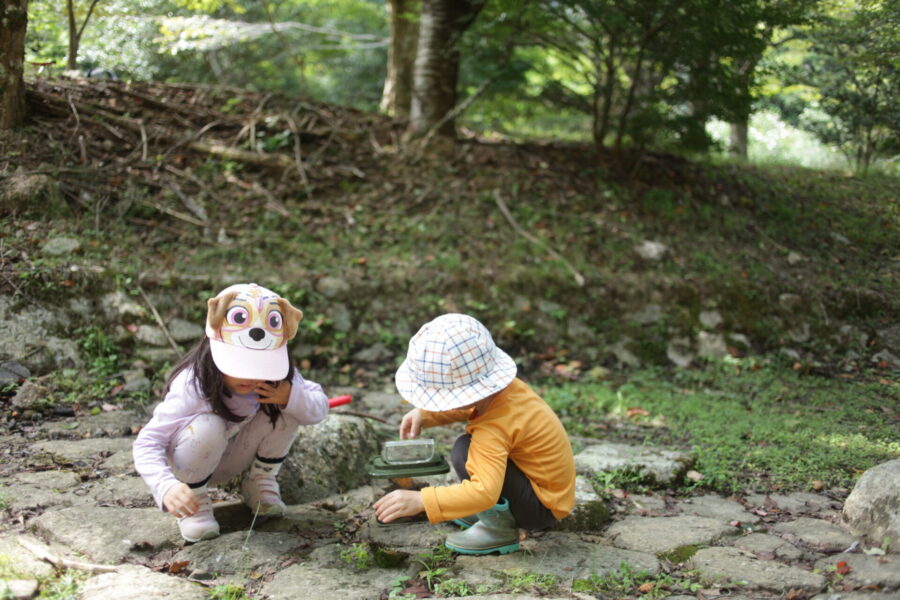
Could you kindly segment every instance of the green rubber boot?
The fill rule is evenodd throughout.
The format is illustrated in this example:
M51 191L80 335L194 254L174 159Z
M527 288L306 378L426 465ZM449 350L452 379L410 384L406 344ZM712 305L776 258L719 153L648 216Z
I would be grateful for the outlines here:
M478 522L479 518L477 514L467 516L456 519L455 518L452 522L457 525L464 529L468 529L476 523Z
M501 498L499 503L493 507L478 514L478 521L468 529L448 535L445 543L446 547L461 554L476 555L488 554L494 552L505 554L513 552L519 549L519 533L516 527L515 520L509 510L509 504L505 498Z

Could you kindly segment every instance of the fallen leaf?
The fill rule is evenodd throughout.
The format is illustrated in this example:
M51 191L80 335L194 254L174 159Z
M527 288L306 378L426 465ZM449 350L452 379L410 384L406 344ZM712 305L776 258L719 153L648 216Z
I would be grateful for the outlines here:
M186 567L190 564L190 561L177 561L170 564L168 570L169 573L176 574L182 571Z
M644 409L636 407L629 407L626 412L626 417L631 418L637 416L649 416L649 412Z
M690 470L685 474L686 478L694 482L698 482L704 478L704 475L695 470Z
M843 575L850 574L851 570L850 566L844 561L839 561L836 565L836 573Z
M885 555L885 551L881 548L872 547L874 548L863 549L863 553L867 555L874 556L881 556Z
M786 600L804 600L809 597L807 593L801 589L791 588L786 595Z
M645 594L653 591L654 587L654 582L646 582L642 584L637 588L641 594Z
M812 489L816 491L820 491L825 488L825 484L823 481L819 480L812 480L811 485Z

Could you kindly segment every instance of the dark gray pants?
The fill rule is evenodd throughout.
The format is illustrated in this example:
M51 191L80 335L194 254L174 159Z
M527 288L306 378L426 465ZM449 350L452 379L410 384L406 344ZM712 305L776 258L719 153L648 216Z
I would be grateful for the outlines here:
M542 504L534 492L530 481L512 460L508 460L501 496L508 500L511 512L516 521L517 526L524 529L539 530L545 529L555 524L557 520L549 509ZM456 439L451 454L451 462L456 473L462 479L470 479L465 466L471 441L471 434L465 434Z

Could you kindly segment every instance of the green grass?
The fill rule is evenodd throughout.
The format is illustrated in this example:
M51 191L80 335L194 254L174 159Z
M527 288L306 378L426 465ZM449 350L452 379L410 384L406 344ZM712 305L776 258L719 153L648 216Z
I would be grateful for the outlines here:
M688 595L692 596L703 587L694 574L689 572L680 576L672 574L659 573L655 575L648 572L636 569L623 562L617 571L611 572L604 575L592 575L586 579L574 580L572 590L576 592L584 592L596 594L603 598L641 598L645 600L655 600L674 595Z
M602 437L605 433L596 427L599 422L633 422L648 444L680 444L689 449L696 458L695 469L705 476L697 485L725 492L739 491L804 490L819 480L827 486L851 486L861 472L875 465L900 456L900 437L897 432L900 385L884 379L851 380L798 373L783 364L749 360L735 360L698 370L676 371L649 369L633 373L625 383L569 384L544 388L544 396L574 434ZM628 417L628 408L638 408L649 412Z
M220 584L213 587L209 588L208 593L209 597L213 600L245 600L247 597L243 586L236 584Z

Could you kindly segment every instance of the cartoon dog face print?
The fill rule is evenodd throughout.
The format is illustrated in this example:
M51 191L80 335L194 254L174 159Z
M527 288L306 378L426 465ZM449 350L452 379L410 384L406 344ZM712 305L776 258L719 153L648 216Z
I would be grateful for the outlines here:
M276 349L283 345L295 335L303 313L294 307L285 299L277 296L258 286L250 285L246 290L226 292L208 301L208 322L215 332L218 340L230 344L251 349L264 350Z

